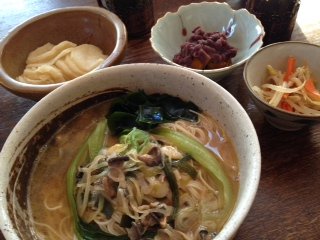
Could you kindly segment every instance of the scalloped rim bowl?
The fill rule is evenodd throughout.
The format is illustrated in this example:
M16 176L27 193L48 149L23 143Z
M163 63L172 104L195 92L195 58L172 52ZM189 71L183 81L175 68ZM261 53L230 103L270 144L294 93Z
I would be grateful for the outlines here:
M73 109L84 103L116 89L123 88L133 91L142 89L147 93L165 93L191 101L210 114L218 121L232 140L238 156L240 173L240 185L235 208L231 216L221 232L217 236L215 240L229 239L233 237L245 218L254 200L260 179L261 155L259 141L254 127L248 115L237 100L228 92L215 82L195 72L164 64L155 64L141 63L139 64L127 64L115 66L93 72L85 76L79 77L77 81L70 82L50 93L42 99L23 117L12 131L4 145L0 155L1 168L0 175L0 227L7 239L18 239L17 226L13 216L17 218L23 218L23 214L15 214L12 209L12 193L15 192L15 199L17 204L24 200L23 186L27 181L24 175L28 173L34 159L26 154L26 149L31 146L30 151L34 154L39 146L40 137L49 138L49 134L38 134L43 130L50 131L51 123L66 111L73 117L74 113L66 110ZM23 175L19 177L20 168L26 168ZM21 210L25 209L26 205L21 205ZM21 224L20 231L24 230ZM14 187L18 190L14 191Z
M232 9L227 3L211 2L202 2L200 3L192 3L188 5L182 6L174 13L170 12L166 13L163 17L159 18L151 30L151 36L150 41L153 49L167 63L184 68L187 68L173 62L172 59L180 50L181 45L186 42L195 27L201 26L204 31L209 32L224 32L227 30L232 33L228 41L230 45L235 47L239 50L237 54L233 59L233 65L219 69L207 70L200 70L188 68L193 71L204 75L216 81L230 74L234 69L243 64L263 45L263 38L265 34L264 29L260 21L254 15L250 13L244 8L237 10ZM182 33L186 31L186 36Z
M87 6L79 6L77 7L70 7L54 9L30 18L13 29L0 41L0 83L2 86L16 95L36 100L41 98L48 93L64 84L65 82L61 83L42 85L34 85L20 82L14 79L22 73L25 66L25 62L28 54L35 49L49 42L57 44L65 40L68 40L77 44L88 43L99 47L105 54L109 55L105 61L100 65L100 69L117 64L121 62L124 56L127 43L127 34L125 26L118 16L102 8Z
M262 48L249 59L244 68L243 75L245 82L245 84L252 99L257 107L264 115L267 121L273 126L282 130L293 131L298 130L311 124L320 122L320 116L310 115L305 115L294 113L292 113L273 107L258 97L252 89L253 86L261 86L267 76L266 67L269 64L278 70L285 71L288 56L295 56L297 60L297 66L308 64L314 76L318 76L318 80L319 82L320 71L319 64L320 46L315 44L298 41L288 41L284 42L281 42L268 45Z

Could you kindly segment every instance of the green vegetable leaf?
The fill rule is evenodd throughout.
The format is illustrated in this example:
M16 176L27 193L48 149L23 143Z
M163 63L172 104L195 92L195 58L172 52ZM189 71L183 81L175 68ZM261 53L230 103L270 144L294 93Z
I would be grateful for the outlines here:
M89 154L90 159L92 159L96 156L97 156L102 147L102 146L104 142L106 132L105 132L107 128L106 127L105 121L101 122L99 122L97 126L87 141Z
M177 181L172 169L171 163L168 160L164 159L163 162L163 169L166 176L168 180L169 186L172 192L173 210L172 219L175 219L177 213L179 209L179 189Z
M71 209L72 216L74 221L74 227L75 233L78 239L89 240L127 240L130 239L126 236L116 236L103 232L97 225L93 224L88 224L84 222L79 218L76 204L75 195L76 178L78 167L92 160L98 153L102 147L104 142L106 127L106 121L104 120L97 124L97 126L80 149L74 160L71 164L68 170L67 175L67 195L68 199Z
M78 235L78 239L89 240L129 240L129 238L127 235L117 236L103 232L98 226L98 225L90 223L90 224L85 223L81 220L79 220L78 225L78 230L81 234L80 238Z
M138 153L143 150L143 148L147 146L150 142L150 135L148 132L135 128L133 128L129 133L125 134L120 137L120 143L126 144L129 145L129 149L136 149Z
M197 172L194 167L189 164L188 162L191 158L191 156L189 155L187 155L181 159L177 161L173 161L172 164L172 166L176 167L180 170L188 174L192 179L196 179L197 175Z
M227 214L231 211L235 201L231 183L229 177L227 176L218 160L210 150L197 141L182 133L178 132L172 130L167 128L159 127L153 131L153 133L160 136L170 143L174 145L180 150L188 154L189 155L200 164L209 172L213 179L215 179L218 184L219 191L223 193L223 196L221 200L225 203L224 207L223 214Z

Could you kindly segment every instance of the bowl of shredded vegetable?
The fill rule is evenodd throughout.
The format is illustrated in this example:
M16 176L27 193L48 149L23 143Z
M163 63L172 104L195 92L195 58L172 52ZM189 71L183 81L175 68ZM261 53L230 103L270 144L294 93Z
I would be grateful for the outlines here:
M289 41L272 44L262 48L246 63L244 70L244 80L251 96L258 109L262 111L267 121L272 125L280 129L292 131L297 130L317 122L320 120L320 72L318 59L320 54L320 46L310 43L295 41Z

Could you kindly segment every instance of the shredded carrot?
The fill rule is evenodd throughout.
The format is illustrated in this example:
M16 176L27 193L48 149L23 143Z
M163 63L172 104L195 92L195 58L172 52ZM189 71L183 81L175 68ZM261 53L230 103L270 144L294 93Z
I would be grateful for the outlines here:
M280 108L287 111L292 112L293 112L293 108L288 103L284 101L283 100L280 104Z
M295 72L296 68L296 58L291 56L289 58L288 56L287 65L287 69L286 73L284 77L284 81L288 81L292 74Z
M265 82L260 86L253 86L253 90L256 92L257 96L263 99L267 103L282 110L299 114L313 115L320 116L320 88L318 85L320 82L316 81L312 72L308 65L297 66L299 60L294 56L287 57L285 72L275 69L271 65L267 65L268 75Z
M305 88L306 90L313 93L319 93L319 92L316 88L314 84L314 83L313 79L308 79L307 81L306 79Z
M289 96L289 94L288 93L284 93L282 97L283 99L287 99Z
M315 87L313 79L308 79L307 81L306 79L305 87L304 87L307 92L307 95L312 99L318 101L320 100L320 93L316 87Z

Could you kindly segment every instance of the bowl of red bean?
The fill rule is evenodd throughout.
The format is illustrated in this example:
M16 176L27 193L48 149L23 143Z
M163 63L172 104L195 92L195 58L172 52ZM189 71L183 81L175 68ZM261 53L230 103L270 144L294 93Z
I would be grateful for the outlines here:
M151 30L151 35L150 40L153 50L167 63L192 70L208 77L216 81L223 79L233 72L233 70L242 65L256 52L262 47L265 33L261 22L244 8L236 10L231 8L227 3L211 2L201 2L182 6L175 12L169 12L159 19Z

